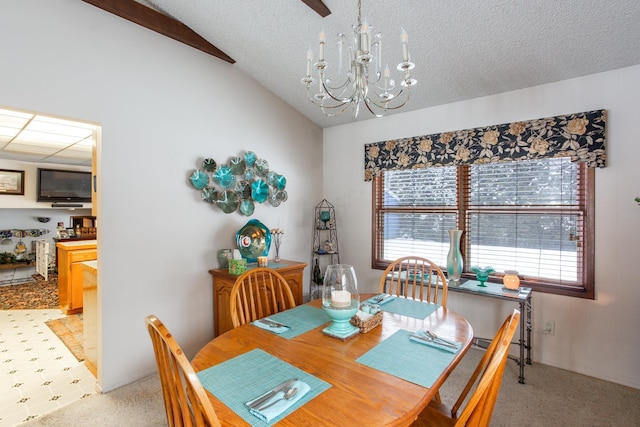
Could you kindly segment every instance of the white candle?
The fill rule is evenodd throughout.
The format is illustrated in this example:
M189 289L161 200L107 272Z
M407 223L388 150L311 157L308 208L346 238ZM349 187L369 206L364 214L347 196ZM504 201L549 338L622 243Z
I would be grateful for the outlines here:
M408 62L409 58L408 53L408 35L404 29L403 28L401 38L402 42L403 58L403 62Z
M313 54L311 48L309 48L307 54L307 77L310 77L311 73L311 63L313 58Z
M333 307L340 308L349 307L351 304L351 292L344 290L333 290L331 293L331 304Z
M369 49L368 42L368 35L369 27L365 20L365 22L362 27L361 42L361 49L364 53L368 53Z
M319 43L320 41L319 48L319 61L322 62L324 61L325 51L324 53L325 43L325 35L324 31L322 31L319 36Z
M390 72L388 65L387 65L384 72L384 89L387 90L388 90L389 86Z

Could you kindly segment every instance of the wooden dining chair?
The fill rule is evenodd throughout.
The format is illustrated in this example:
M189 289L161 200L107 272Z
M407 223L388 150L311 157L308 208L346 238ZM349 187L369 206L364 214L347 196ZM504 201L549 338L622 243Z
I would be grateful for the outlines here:
M520 310L514 309L513 313L508 316L495 336L453 407L449 407L433 399L412 425L416 427L429 426L489 426L491 418L500 387L511 342L516 331L520 318ZM458 415L459 410L471 390L477 382L476 388L470 396L462 412Z
M204 426L217 427L221 425L205 391L189 361L169 331L155 315L146 316L146 322L153 346L162 388L163 396L169 427L197 427Z
M446 307L447 299L447 283L445 275L442 271L435 263L428 259L415 256L407 256L395 260L385 270L380 279L379 288L378 292L416 299L440 304L441 306Z
M290 287L282 275L273 269L262 267L249 270L237 278L230 292L230 310L232 322L234 328L270 315L293 308L296 304Z

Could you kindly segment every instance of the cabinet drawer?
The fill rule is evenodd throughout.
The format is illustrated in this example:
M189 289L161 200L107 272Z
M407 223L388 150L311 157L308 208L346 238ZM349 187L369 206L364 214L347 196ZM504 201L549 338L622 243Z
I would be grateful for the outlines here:
M69 263L80 262L84 261L97 260L97 250L93 249L87 249L85 250L76 250L69 252Z

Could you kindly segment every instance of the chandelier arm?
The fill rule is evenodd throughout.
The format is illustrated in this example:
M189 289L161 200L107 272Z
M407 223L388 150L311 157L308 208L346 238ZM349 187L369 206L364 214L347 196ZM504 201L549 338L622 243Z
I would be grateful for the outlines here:
M395 110L401 108L406 105L410 98L411 91L409 90L406 95L405 99L401 103L396 105L390 106L386 103L381 104L377 102L373 99L368 97L364 99L370 112L369 103L378 108L386 111L391 110ZM404 91L405 90L401 90L396 97L393 98L393 100L397 100ZM371 112L374 114L376 113Z
M351 103L346 103L343 107L343 108L338 111L334 112L327 112L326 109L331 107L324 107L322 106L320 107L324 114L329 117L334 117L345 112L351 105Z
M334 100L340 102L351 102L353 99L357 91L357 88L354 88L350 95L348 97L338 98L333 92L337 91L341 91L341 94L348 89L349 83L353 84L349 78L347 81L340 86L334 87L328 86L325 81L322 82L325 93Z
M311 103L325 110L330 109L330 110L337 109L341 109L340 111L334 114L329 115L334 116L343 112L354 102L350 99L342 101L338 100L336 105L326 105L322 102L318 101L311 93L308 89L307 95Z
M379 113L374 112L370 105L371 100L367 98L365 98L364 101L364 103L370 113L374 115L375 117L380 118L384 116L384 112L379 114ZM385 111L386 111L386 109L382 109Z

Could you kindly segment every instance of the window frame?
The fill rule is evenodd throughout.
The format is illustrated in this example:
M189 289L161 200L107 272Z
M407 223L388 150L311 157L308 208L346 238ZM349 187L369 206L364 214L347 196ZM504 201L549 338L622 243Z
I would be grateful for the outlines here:
M579 186L584 202L580 209L583 215L583 229L581 271L582 283L575 286L564 285L549 279L531 278L521 278L521 286L531 287L534 291L546 293L589 299L595 299L595 270L594 266L595 254L595 169L587 167L586 163L578 163ZM470 188L469 177L470 165L456 166L456 192L457 196L456 207L452 208L434 207L398 207L386 208L382 205L384 198L384 171L372 178L372 247L371 268L383 270L394 260L382 260L382 249L383 233L378 233L384 212L448 213L456 212L458 228L467 231L468 195ZM461 242L461 250L464 261L464 269L462 277L466 279L475 279L475 275L468 270L466 233L464 233ZM502 274L494 274L489 281L501 280ZM442 270L446 272L446 266L441 266Z

